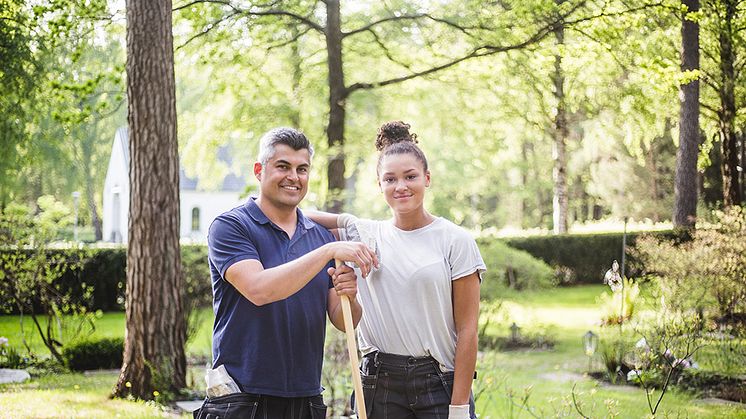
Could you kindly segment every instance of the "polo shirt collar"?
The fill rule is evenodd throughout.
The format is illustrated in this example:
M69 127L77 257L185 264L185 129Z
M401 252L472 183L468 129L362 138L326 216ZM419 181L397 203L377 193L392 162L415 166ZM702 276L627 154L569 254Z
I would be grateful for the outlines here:
M262 224L267 224L272 222L263 212L256 202L256 197L251 196L248 201L247 204L249 214L257 223ZM310 230L314 227L314 223L304 215L300 209L296 207L296 211L298 220L298 224L303 226L306 230Z

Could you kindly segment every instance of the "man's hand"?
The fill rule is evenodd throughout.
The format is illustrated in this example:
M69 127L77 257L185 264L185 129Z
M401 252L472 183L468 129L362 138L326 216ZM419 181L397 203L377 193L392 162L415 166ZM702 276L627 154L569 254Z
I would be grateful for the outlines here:
M333 259L337 259L346 262L351 262L357 265L360 269L363 277L367 277L373 267L378 268L378 260L375 252L366 245L358 242L342 241L338 241L326 244L329 248Z
M328 273L332 279L337 296L347 295L351 301L355 299L357 292L357 277L354 270L350 267L346 265L342 265L337 268L329 268Z

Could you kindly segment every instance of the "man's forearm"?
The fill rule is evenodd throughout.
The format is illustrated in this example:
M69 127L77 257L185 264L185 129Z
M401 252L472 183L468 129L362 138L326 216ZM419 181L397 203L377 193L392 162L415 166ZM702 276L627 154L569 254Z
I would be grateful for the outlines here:
M328 246L324 245L294 260L275 267L261 270L257 272L245 271L242 266L237 266L238 270L233 273L229 270L226 274L227 279L248 299L253 303L260 306L285 299L297 292L302 288L327 265L334 255Z

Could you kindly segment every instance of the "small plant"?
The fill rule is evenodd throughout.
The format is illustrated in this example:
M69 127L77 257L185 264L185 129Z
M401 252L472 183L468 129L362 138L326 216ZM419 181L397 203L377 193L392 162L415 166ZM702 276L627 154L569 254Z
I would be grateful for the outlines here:
M63 357L65 361L65 365L73 371L81 371L99 369L112 369L121 367L123 359L124 342L122 338L104 338L93 340L87 340L73 343L66 346L63 351Z
M0 337L0 367L7 368L21 368L24 364L24 359L17 350L13 347L9 345L9 340L4 337Z

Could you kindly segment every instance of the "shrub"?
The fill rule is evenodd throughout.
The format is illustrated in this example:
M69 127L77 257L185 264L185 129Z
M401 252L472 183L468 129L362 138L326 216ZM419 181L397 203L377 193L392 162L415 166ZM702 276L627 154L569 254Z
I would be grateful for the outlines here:
M691 240L678 242L652 237L646 237L639 240L635 248L635 256L643 262L649 276L657 280L666 305L682 310L692 310L705 315L724 325L733 324L738 326L746 317L746 212L738 207L733 207L726 212L715 212L719 223L711 227L700 228L692 234Z
M546 236L514 237L504 239L505 243L514 248L522 250L552 266L556 266L564 282L573 281L580 283L600 283L603 276L613 260L621 260L622 253L623 233L604 233L602 234L567 234ZM626 276L630 277L637 276L642 268L630 253L629 249L635 242L640 233L627 233L627 257ZM674 239L678 235L670 230L646 234L667 239Z
M122 338L100 338L102 339L80 341L75 343L69 344L63 349L63 356L65 360L65 365L73 371L81 371L97 369L112 369L121 367L123 359L124 342Z
M487 242L483 240L480 244L480 250L488 271L483 275L482 292L482 298L487 299L495 298L499 293L500 289L507 287L519 290L540 288L551 286L553 282L553 270L545 263L535 258L526 252L512 248L500 241L495 240Z

